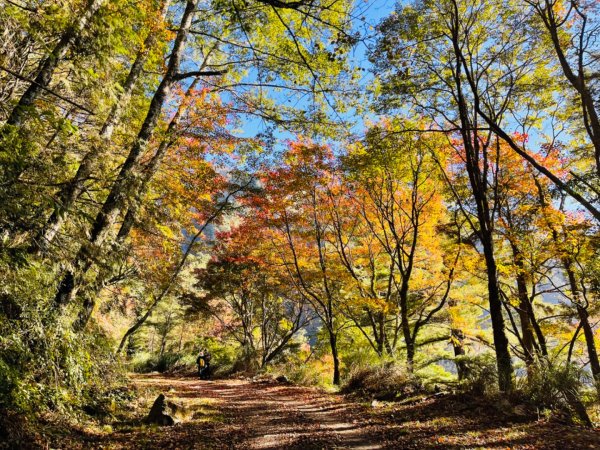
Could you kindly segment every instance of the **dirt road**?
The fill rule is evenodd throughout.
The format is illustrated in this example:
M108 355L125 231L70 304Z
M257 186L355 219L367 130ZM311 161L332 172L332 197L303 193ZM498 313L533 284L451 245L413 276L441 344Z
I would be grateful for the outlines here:
M483 405L464 404L452 398L428 399L409 405L363 405L345 400L342 396L329 394L313 389L274 383L255 383L245 380L200 381L192 378L167 378L160 376L135 377L135 383L146 395L146 400L139 405L139 417L147 410L158 392L164 392L169 399L183 406L175 426L158 428L134 423L116 425L110 432L82 434L75 442L83 448L128 449L388 449L465 448L547 448L551 449L600 448L600 436L598 432L550 422L521 420L501 414Z
M155 388L165 393L168 398L184 406L184 414L178 417L180 423L170 428L135 430L115 433L104 442L109 448L122 446L128 449L133 441L135 448L182 448L291 449L349 448L366 450L383 448L374 428L363 414L363 407L354 403L344 402L342 397L325 394L313 389L270 383L254 383L243 380L200 381L193 379L177 379L157 377L149 377L136 379L138 386ZM120 440L114 439L120 434Z

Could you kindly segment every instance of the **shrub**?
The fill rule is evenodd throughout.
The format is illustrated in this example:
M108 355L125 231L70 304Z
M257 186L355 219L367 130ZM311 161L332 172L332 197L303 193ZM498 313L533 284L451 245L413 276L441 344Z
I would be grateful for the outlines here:
M309 346L300 345L296 352L286 352L284 359L278 364L267 366L266 371L271 374L276 375L285 375L288 380L295 384L306 386L317 386L329 389L333 387L332 383L333 367L333 361L330 355L325 354L318 357L311 350Z
M173 353L168 353L168 352L161 355L153 355L146 353L144 353L135 357L132 362L132 367L134 372L141 373L158 372L162 373L175 371L176 367L178 367L180 359L180 355Z
M540 359L530 368L528 376L521 379L518 384L518 390L527 402L538 409L566 415L571 418L575 418L587 425L591 423L581 399L582 391L585 385L590 383L590 376L584 371L570 364L554 364L546 359Z
M424 390L421 382L413 375L408 374L403 368L388 363L383 365L372 367L365 366L361 367L357 367L352 370L342 388L342 393L355 393L361 396L381 400L391 400L410 396Z
M58 412L74 416L85 409L91 408L108 413L110 408L95 406L106 403L106 399L112 396L116 386L122 381L123 369L115 359L113 354L114 344L101 329L90 324L84 333L77 333L72 329L73 313L68 309L57 315L51 303L56 272L41 270L35 263L16 268L4 266L0 260L0 297L4 306L9 305L0 309L0 397L0 409L12 410L16 413L33 415L48 411ZM120 397L114 396L109 403L114 403ZM14 279L23 280L19 283L13 283Z
M196 359L200 348L206 348L211 354L211 369L212 377L226 375L232 372L237 356L235 347L211 338L204 338L198 343L187 343L181 350L181 352L172 350L165 352L161 355L145 352L135 351L131 352L129 361L130 369L137 373L148 373L152 372L169 373L183 372L192 374L196 372Z
M81 335L74 333L69 325L56 324L53 328L41 326L37 319L27 323L11 324L13 333L7 333L0 337L0 406L27 413L48 410L70 413L86 408L91 405L103 403L120 380L123 372L113 357L110 344L104 336L97 330Z
M332 361L327 360L332 358L323 357L323 359L313 359L305 363L297 364L287 363L283 371L288 379L288 380L295 384L306 386L317 386L331 388L332 384L333 365Z
M461 357L460 360L463 366L465 373L465 377L459 384L461 391L478 396L490 395L498 392L498 379L496 361L492 354L488 353L472 357Z

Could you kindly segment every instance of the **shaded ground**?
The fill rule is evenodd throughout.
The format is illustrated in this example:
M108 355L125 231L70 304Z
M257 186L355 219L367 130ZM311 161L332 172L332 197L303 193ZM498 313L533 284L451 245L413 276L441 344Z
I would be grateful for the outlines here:
M506 416L490 405L467 404L454 397L431 398L408 405L386 404L374 407L349 401L342 396L324 393L314 389L271 383L254 383L243 380L200 381L192 378L167 378L160 376L135 377L135 383L146 394L136 413L141 419L158 393L163 391L169 399L183 405L183 412L177 417L181 422L172 427L157 428L143 425L139 422L115 423L111 429L78 432L65 439L55 441L49 448L161 449L320 449L324 448L381 449L481 448L565 449L600 448L600 432L544 421L527 421L523 418Z

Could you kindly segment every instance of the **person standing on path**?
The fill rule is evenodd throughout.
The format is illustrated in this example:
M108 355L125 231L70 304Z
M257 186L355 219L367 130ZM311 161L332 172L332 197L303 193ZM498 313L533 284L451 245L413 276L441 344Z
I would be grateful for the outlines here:
M200 353L196 360L197 368L198 366L198 375L200 379L208 379L210 374L210 363L211 355L207 349L201 349Z

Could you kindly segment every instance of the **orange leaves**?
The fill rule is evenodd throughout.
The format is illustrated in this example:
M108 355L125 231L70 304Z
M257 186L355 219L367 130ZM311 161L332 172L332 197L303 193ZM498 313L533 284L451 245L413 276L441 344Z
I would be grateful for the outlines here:
M209 219L213 225L218 225L225 215L220 213L219 204L231 188L231 178L228 173L236 167L232 156L237 140L224 129L229 122L230 109L208 87L200 85L200 81L195 81L185 89L180 87L175 89L171 101L171 112L168 125L164 123L162 133L156 133L148 148L149 152L140 171L154 171L152 164L157 154L164 154L162 162L148 187L142 213L141 224L134 237L134 249L136 260L154 274L166 274L179 259L183 248L189 244L189 233L196 233ZM199 236L200 242L205 237Z
M275 169L265 171L262 181L267 193L283 203L289 203L294 201L294 195L308 193L316 184L326 184L332 173L334 159L330 148L314 144L307 141L288 142L288 149L283 158L283 165Z

